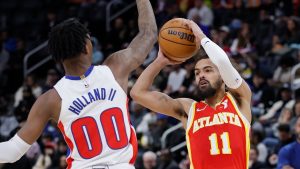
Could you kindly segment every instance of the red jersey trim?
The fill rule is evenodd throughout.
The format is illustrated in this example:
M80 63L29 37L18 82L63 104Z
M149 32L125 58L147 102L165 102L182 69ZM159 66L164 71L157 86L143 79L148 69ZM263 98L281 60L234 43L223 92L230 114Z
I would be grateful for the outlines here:
M195 115L195 111L197 102L194 102L192 103L188 116L189 114L188 118L189 118L188 120L186 134L186 139L188 152L190 160L190 169L194 169L193 163L192 160L191 147L190 145L189 134L188 134L190 130L193 125L193 123Z
M228 97L232 103L238 115L242 120L243 123L245 127L245 135L246 139L245 137L246 143L246 166L248 166L249 161L250 145L250 130L251 126L250 123L239 109L237 103L236 103L234 98L229 92L227 95Z
M70 149L71 152L70 153L66 160L67 164L67 169L71 169L72 167L72 163L74 160L71 156L73 149L74 146L73 145L72 141L67 136L65 133L64 127L61 121L58 123L58 127L63 135L63 136L65 140L65 141Z

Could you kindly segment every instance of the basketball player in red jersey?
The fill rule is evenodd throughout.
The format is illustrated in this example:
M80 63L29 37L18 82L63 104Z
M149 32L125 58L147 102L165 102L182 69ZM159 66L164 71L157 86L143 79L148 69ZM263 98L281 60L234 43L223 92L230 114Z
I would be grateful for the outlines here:
M93 169L97 168L106 169L134 169L134 163L137 153L137 144L135 132L129 121L129 116L127 108L127 95L128 77L130 73L143 63L146 57L152 48L157 38L157 28L153 11L149 0L136 0L139 15L138 20L139 32L127 48L112 54L105 60L103 65L96 66L92 66L92 54L93 49L88 30L85 26L75 19L69 19L59 24L52 29L49 38L49 50L52 55L54 60L62 64L65 71L65 75L54 87L38 98L30 111L29 116L26 123L13 138L6 142L0 143L0 163L7 163L14 162L23 156L30 147L39 137L47 123L51 119L56 121L70 149L67 160L68 165L68 169Z
M249 132L251 117L250 107L251 91L247 84L232 65L225 52L218 46L203 34L200 28L193 22L189 20L189 25L196 37L196 42L201 45L204 50L205 55L197 61L194 70L196 81L198 85L198 94L199 98L198 102L191 99L185 98L173 99L163 93L149 90L155 76L168 64L174 64L169 60L159 51L157 59L143 72L132 89L131 94L132 98L144 106L154 111L166 114L179 120L183 123L186 130L186 137L188 150L191 163L190 169L248 169L248 155L250 147L249 142ZM227 87L228 91L224 88Z

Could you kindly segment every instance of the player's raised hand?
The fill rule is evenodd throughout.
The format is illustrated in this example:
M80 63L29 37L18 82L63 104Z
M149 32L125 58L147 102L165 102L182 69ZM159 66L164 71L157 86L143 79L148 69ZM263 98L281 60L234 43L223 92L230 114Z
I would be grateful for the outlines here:
M194 34L195 36L195 40L198 48L200 48L200 44L202 39L206 37L206 36L201 29L194 21L190 20L188 20L188 25Z
M182 63L184 62L180 62L171 60L164 55L160 47L159 46L158 56L157 54L156 62L158 62L166 66L167 65L173 65Z

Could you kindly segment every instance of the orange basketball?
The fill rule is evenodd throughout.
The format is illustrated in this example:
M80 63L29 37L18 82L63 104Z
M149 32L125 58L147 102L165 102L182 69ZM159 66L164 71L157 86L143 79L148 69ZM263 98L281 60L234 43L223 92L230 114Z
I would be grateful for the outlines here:
M195 41L195 37L192 31L187 25L187 20L182 18L175 18L165 23L161 29L159 33L159 36L158 41L162 51L169 59L176 61L181 61L179 62L185 61L195 55L198 49L197 49Z

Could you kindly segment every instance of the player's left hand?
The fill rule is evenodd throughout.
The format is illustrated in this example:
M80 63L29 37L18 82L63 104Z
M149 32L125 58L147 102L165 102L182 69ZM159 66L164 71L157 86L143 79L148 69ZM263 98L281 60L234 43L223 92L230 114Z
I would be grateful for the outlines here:
M200 48L200 44L202 39L206 37L206 36L201 29L194 21L190 20L188 20L188 25L194 34L195 36L195 40L198 48Z

